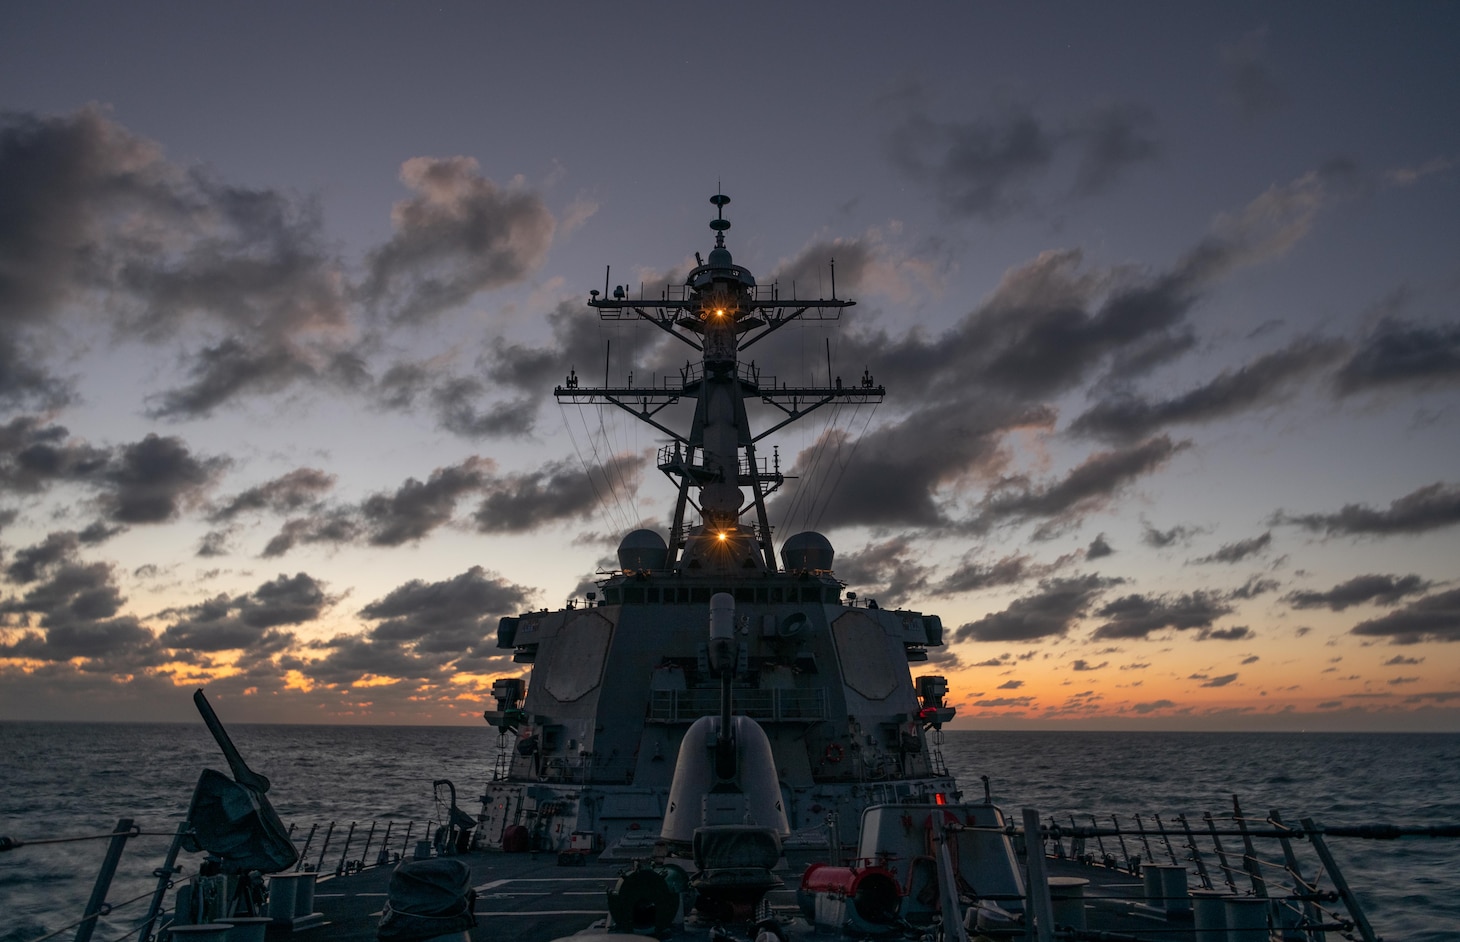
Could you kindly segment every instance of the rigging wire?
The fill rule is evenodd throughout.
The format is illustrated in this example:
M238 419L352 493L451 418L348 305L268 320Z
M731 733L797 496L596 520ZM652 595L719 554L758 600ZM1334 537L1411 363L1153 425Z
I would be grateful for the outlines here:
M604 404L597 405L599 430L609 454L607 460L599 459L616 506L623 518L630 517L629 512L625 509L621 493L626 494L627 488L622 472L619 455L620 449L613 433L608 430L609 424L618 429L617 423L608 423L605 414L607 408ZM620 523L621 529L625 521L621 519Z
M797 495L787 519L798 519L802 529L810 528L811 512L819 498L820 490L824 483L824 479L821 475L820 467L827 454L827 443L829 430L837 423L843 404L837 401L827 413L812 447L812 453L803 476L804 486L797 489Z
M594 460L598 465L606 483L609 492L613 499L613 506L617 513L616 526L620 531L627 529L632 515L625 505L627 487L618 471L617 459L606 427L605 412L607 406L603 404L596 404L602 441L609 448L610 454L608 458L604 458L599 452L598 445L599 439L593 437L588 428L583 405L579 407L580 416L583 416L584 429L593 445Z
M843 475L855 458L856 452L862 440L864 439L877 410L878 404L874 402L863 425L862 429L852 441L850 450L845 461L841 463L835 479L828 491L827 500L812 522L811 529L816 529L820 524L821 520L831 503L831 497L839 488Z
M566 404L560 401L559 406L562 422L592 490L594 494L596 506L606 525L612 527L614 522L611 518L610 509L606 500L593 473L593 469L585 457L577 435L574 431L567 415ZM581 415L581 404L578 410Z

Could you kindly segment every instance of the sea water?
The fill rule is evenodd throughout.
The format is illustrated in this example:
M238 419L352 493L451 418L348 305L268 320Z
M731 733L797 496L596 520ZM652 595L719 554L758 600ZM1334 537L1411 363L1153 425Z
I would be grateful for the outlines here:
M970 801L983 797L980 776L988 775L994 800L1017 820L1020 808L1038 808L1043 819L1128 813L1229 814L1236 794L1247 814L1260 818L1276 809L1290 825L1307 816L1325 825L1389 824L1419 826L1460 823L1460 734L1365 734L1029 732L950 732L944 733L940 751ZM131 818L143 833L130 841L108 900L114 904L148 894L202 768L228 769L203 725L0 723L0 834L28 845L0 854L0 942L29 942L80 918L107 841L41 844L41 840L109 833L120 818ZM327 824L336 824L322 869L333 870L344 850L345 832L355 823L350 859L360 859L372 823L372 859L390 825L390 851L408 850L405 839L427 838L444 817L448 789L431 785L437 779L453 780L461 808L472 812L497 755L498 735L488 727L239 726L229 732L252 768L273 781L268 797L298 840L319 824L307 860L316 864ZM1460 839L1359 840L1333 837L1328 842L1378 933L1390 942L1446 942L1460 938ZM147 910L145 897L105 918L96 939L119 939Z

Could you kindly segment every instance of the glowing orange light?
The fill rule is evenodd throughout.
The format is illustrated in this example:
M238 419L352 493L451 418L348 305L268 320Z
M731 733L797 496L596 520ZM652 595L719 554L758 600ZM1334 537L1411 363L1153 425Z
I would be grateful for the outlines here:
M725 313L723 309L717 309L714 314L718 317L723 317Z
M936 805L943 805L947 803L946 796L942 793L935 793L934 798Z
M727 535L724 531L720 531L717 538L721 541L725 541L727 539Z

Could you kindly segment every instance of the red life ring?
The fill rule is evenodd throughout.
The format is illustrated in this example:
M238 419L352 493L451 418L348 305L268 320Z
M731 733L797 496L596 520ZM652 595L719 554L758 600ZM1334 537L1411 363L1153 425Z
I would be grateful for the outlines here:
M828 763L839 763L844 759L845 753L843 748L838 742L832 742L826 748L824 752L824 761Z

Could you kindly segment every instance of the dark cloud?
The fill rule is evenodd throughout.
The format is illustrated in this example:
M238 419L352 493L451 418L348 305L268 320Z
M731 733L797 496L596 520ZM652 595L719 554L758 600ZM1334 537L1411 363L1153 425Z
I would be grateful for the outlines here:
M10 335L17 325L0 325L0 412L30 407L48 410L58 409L73 401L74 395L68 382L51 374L44 364L44 358L18 338ZM5 171L0 166L0 175Z
M1083 672L1099 670L1109 666L1109 661L1104 661L1098 664L1093 664L1084 659L1075 659L1071 664L1071 669L1078 672Z
M33 417L21 417L0 428L0 482L18 491L38 492L58 483L79 483L99 489L98 504L112 524L162 523L175 518L181 510L198 504L229 462L223 457L196 457L181 439L150 434L140 441L110 449L97 448L71 439L65 427L43 426ZM119 531L99 521L86 531L88 542L98 542Z
M73 558L80 544L79 535L70 531L51 532L41 543L17 550L6 568L6 576L12 582L24 584L36 581L55 564Z
M284 555L298 544L345 544L355 541L365 529L353 509L340 509L336 508L307 517L287 519L276 535L269 540L261 554L265 558L272 558Z
M1249 32L1238 41L1220 46L1220 60L1226 74L1227 92L1240 115L1247 120L1255 120L1283 110L1287 104L1287 96L1266 60L1267 30L1263 28Z
M109 518L122 524L161 523L172 519L185 507L201 503L204 494L227 464L227 458L196 458L181 439L150 434L142 441L120 448L103 476L107 490L102 493L101 502Z
M56 662L81 659L80 669L89 672L140 670L161 663L155 637L130 616L116 617L125 600L114 582L114 568L106 562L85 563L76 559L66 549L56 558L38 565L39 579L23 596L0 599L0 622L17 615L21 620L18 626L23 629L11 643L0 644L0 658L19 658ZM58 547L69 542L63 539L52 543Z
M231 551L230 540L231 532L227 530L214 530L206 533L200 538L195 555L201 558L211 558L229 555Z
M1281 587L1281 583L1276 580L1257 575L1251 577L1241 586L1229 593L1230 597L1236 599L1251 599L1275 590Z
M1383 662L1383 666L1416 666L1424 662L1425 658L1413 658L1402 655L1395 655L1395 656Z
M1018 414L992 409L974 412L959 403L922 407L913 417L874 430L859 439L845 430L832 428L798 456L792 471L800 480L772 505L772 515L797 527L813 528L863 524L873 526L951 526L938 494L947 486L1002 463L999 440L1006 429L1052 425L1053 412L1039 406ZM898 488L887 488L887 481L899 481Z
M481 381L471 378L458 378L438 385L431 391L431 400L442 428L464 438L473 440L485 438L523 437L532 431L538 408L538 399L531 397L493 403L487 408L480 407L488 388Z
M1327 535L1367 535L1386 536L1400 534L1415 534L1460 523L1460 486L1437 482L1418 489L1391 502L1387 510L1379 510L1359 504L1347 504L1336 513L1294 515L1278 510L1270 521L1276 525L1292 525Z
M979 699L973 702L973 706L986 707L1026 707L1032 705L1036 698L1031 696L1025 697L1006 697Z
M1428 641L1460 641L1460 588L1416 600L1403 608L1379 618L1362 622L1350 630L1352 634L1367 637L1388 637L1395 644L1412 644Z
M387 410L408 411L422 403L434 413L438 427L469 440L506 437L524 437L532 432L541 400L552 387L552 381L545 377L538 383L528 387L528 394L508 401L492 401L488 395L494 388L475 376L453 375L445 361L398 362L386 370L371 392L376 404ZM544 351L544 359L556 358L556 352ZM552 365L555 372L561 368L561 362Z
M964 122L939 123L919 112L908 115L885 140L892 163L905 176L929 188L950 214L998 219L1033 202L1033 188L1055 158L1057 138L1030 110L1013 106L998 116Z
M34 416L18 416L0 428L0 483L11 492L37 493L57 482L93 481L104 471L111 458L111 452L73 440L65 427L45 424L43 420Z
M1284 349L1267 354L1238 370L1225 372L1206 384L1176 397L1161 401L1142 400L1130 395L1103 401L1076 418L1071 425L1072 432L1119 441L1134 440L1171 425L1206 422L1234 416L1249 410L1282 403L1295 386L1340 358L1347 351L1347 345L1338 341L1304 337Z
M1200 564L1217 563L1231 564L1239 562L1253 555L1265 553L1271 543L1271 532L1269 531L1259 536L1225 544L1212 554L1193 561Z
M1154 701L1137 703L1132 705L1131 710L1139 714L1146 714L1157 711L1171 708L1175 706L1175 702L1165 699L1161 699Z
M1114 582L1096 574L1078 577L1053 579L1042 582L1037 593L1017 599L1004 610L959 627L953 634L954 642L973 641L993 642L1029 641L1052 636L1064 636L1079 619L1084 616L1097 597Z
M0 323L33 326L50 320L71 303L84 301L111 313L128 339L172 344L181 325L204 322L233 336L203 350L189 368L193 382L161 397L161 414L204 414L234 394L275 389L308 371L321 341L327 347L347 318L341 267L324 249L317 205L281 193L226 185L202 168L171 164L156 144L129 132L94 105L68 116L6 115L0 126L0 271ZM27 371L0 370L0 396L20 390L40 398L57 396L57 382L32 365ZM8 328L0 337L0 365L14 364L18 341Z
M475 293L517 282L541 264L552 241L556 221L536 194L515 188L502 188L480 174L477 162L469 157L436 158L414 157L402 164L400 179L415 195L396 203L391 214L395 231L389 242L371 252L367 262L368 275L360 291L369 304L396 322L420 322L470 299Z
M1294 608L1303 609L1326 607L1333 611L1341 611L1352 606L1370 603L1393 606L1408 595L1424 593L1434 584L1414 574L1401 577L1392 575L1369 574L1355 577L1324 592L1308 591L1294 591L1282 598Z
M505 613L520 611L534 593L528 589L505 581L477 566L457 576L435 583L411 580L361 609L360 617L379 622L362 636L338 636L313 646L328 653L320 659L287 664L318 683L349 685L369 676L407 680L444 680L448 671L500 669L508 656L495 648L495 620Z
M992 294L950 329L934 336L915 330L890 333L869 327L847 332L838 343L838 361L871 366L904 410L875 428L861 411L844 416L794 459L795 484L777 495L772 514L794 527L823 528L850 526L974 529L1054 515L1037 523L1038 536L1049 537L1110 497L1124 483L1155 468L1183 446L1161 437L1115 452L1093 455L1066 480L1041 488L1006 473L1014 458L1007 442L1010 432L1054 430L1057 415L1050 399L1070 392L1121 357L1152 366L1164 359L1151 351L1183 349L1191 332L1184 319L1211 283L1235 269L1278 257L1302 237L1327 198L1324 178L1313 175L1271 189L1238 212L1224 217L1166 272L1146 273L1126 268L1084 272L1079 251L1051 251L1006 273ZM1002 505L976 508L972 519L953 495L1003 476ZM561 369L562 359L523 358L528 373ZM775 354L800 359L795 349L782 350L775 335L760 354L768 363Z
M858 589L863 598L877 597L884 607L899 607L927 588L930 568L918 560L915 550L917 544L908 537L896 537L879 543L866 545L861 551L837 555L836 564L837 576L850 587Z
M191 382L184 386L166 391L155 397L147 413L154 418L183 417L207 417L219 406L243 394L264 394L277 392L300 380L316 377L315 370L284 347L263 348L253 347L236 338L228 338L215 345L206 347L196 353L188 367Z
M292 577L282 574L249 593L230 598L222 595L177 612L178 620L165 629L160 638L162 645L175 649L210 652L248 648L257 652L260 648L270 651L283 650L293 637L273 629L288 625L301 625L317 620L334 600L325 593L323 585L302 571Z
M1176 360L1195 349L1197 345L1197 339L1191 328L1182 324L1135 340L1112 353L1107 371L1096 382L1095 388L1103 390L1123 389L1133 378L1147 375L1158 367Z
M1150 160L1159 153L1153 115L1136 106L1108 106L1063 123L1050 123L1022 105L1009 105L997 114L964 121L939 122L928 116L919 104L886 137L886 147L893 166L910 179L927 187L950 215L998 219L1017 211L1035 207L1035 193L1058 163L1071 158L1076 166L1075 180L1066 189L1070 196L1083 197L1106 191L1131 167Z
M1201 675L1192 675L1192 679L1203 679L1200 687L1224 687L1234 682L1239 675L1235 673L1206 678Z
M1105 534L1101 533L1094 538L1086 549L1085 556L1087 560L1092 560L1102 558L1111 555L1115 552L1105 538Z
M64 622L54 621L44 633L27 631L11 644L0 644L0 657L49 661L66 661L85 658L89 663L82 666L85 671L105 671L111 665L123 670L132 665L139 667L156 666L156 637L131 617L96 621L80 619Z
M843 298L855 295L864 285L876 259L872 251L864 241L853 239L837 239L813 243L802 250L793 258L780 264L768 279L774 283L795 287L797 297L832 297L831 262L835 263L836 295Z
M314 513L287 519L261 553L266 558L282 556L300 544L350 544L362 541L375 546L397 546L421 540L435 530L452 522L458 503L471 494L484 494L471 518L480 532L523 532L543 524L582 517L591 511L610 486L601 469L590 474L573 468L566 462L551 463L538 471L498 476L492 473L493 461L472 456L456 465L437 469L424 482L411 477L393 492L373 494L355 506L316 507ZM614 473L621 475L626 483L617 485L631 490L646 459L639 456L618 456L613 459Z
M1249 639L1254 636L1252 630L1246 626L1237 626L1223 629L1203 628L1197 633L1197 640L1203 641L1208 640L1220 640L1229 641Z
M85 563L69 559L51 566L44 581L32 588L21 599L9 599L0 605L0 613L40 613L42 627L68 624L76 621L93 622L111 618L119 610L123 600L113 581L113 571L111 565L103 562Z
M1142 541L1145 545L1158 549L1166 548L1174 544L1185 544L1194 537L1204 532L1203 528L1184 525L1177 525L1164 531L1158 529L1143 519L1142 524Z
M589 473L565 461L549 464L539 471L516 474L496 479L486 488L487 493L474 515L478 531L492 533L509 533L524 532L543 524L582 517L592 510L610 486L608 480L596 481L594 475L603 475L602 469ZM613 470L630 492L636 487L639 474L647 462L644 457L636 455L618 455L611 459Z
M1175 454L1188 447L1190 443L1174 443L1165 435L1126 449L1095 453L1061 479L1041 486L1032 485L1025 477L1006 478L988 492L981 506L981 513L974 525L978 530L1003 522L1043 517L1052 523L1073 521L1103 506L1132 481L1161 467Z
M1047 575L1051 567L1036 563L1031 556L1015 553L989 563L976 560L966 560L959 565L956 570L938 584L933 590L934 594L943 595L977 591L1000 586L1016 585L1029 579Z
M473 456L458 465L434 470L426 483L410 478L392 495L378 494L367 498L359 508L369 532L369 541L374 545L395 546L418 540L450 521L458 500L465 495L482 490L486 486L492 462Z
M246 490L222 502L209 518L216 521L227 521L243 513L268 512L279 514L287 514L316 503L335 486L337 476L318 469L304 467L296 469L265 483Z
M1361 341L1357 349L1335 375L1335 387L1341 395L1350 395L1370 389L1404 386L1428 386L1460 382L1460 323L1429 325L1418 324L1387 316Z
M477 565L448 580L432 583L416 580L405 583L361 610L361 617L380 622L370 633L374 640L413 644L422 652L462 654L488 637L495 638L495 620L503 615L521 610L533 594L533 590L507 582Z
M1124 596L1103 606L1094 614L1108 620L1094 631L1093 637L1099 639L1145 638L1152 633L1169 628L1184 631L1190 629L1210 629L1215 620L1232 612L1233 608L1216 594L1199 590L1178 596L1151 596L1137 593Z

